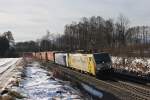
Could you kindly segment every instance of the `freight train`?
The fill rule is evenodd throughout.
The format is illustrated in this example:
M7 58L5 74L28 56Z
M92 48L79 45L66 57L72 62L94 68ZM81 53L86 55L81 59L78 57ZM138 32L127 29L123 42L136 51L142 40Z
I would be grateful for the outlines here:
M50 51L46 52L40 52L32 53L33 57L37 59L48 61L53 61L55 63L65 67L81 71L82 72L84 72L90 74L94 76L99 75L99 74L108 70L111 70L112 66L112 63L110 55L107 53L89 53L91 54L87 53L86 54L84 53L73 53L59 52L55 52Z

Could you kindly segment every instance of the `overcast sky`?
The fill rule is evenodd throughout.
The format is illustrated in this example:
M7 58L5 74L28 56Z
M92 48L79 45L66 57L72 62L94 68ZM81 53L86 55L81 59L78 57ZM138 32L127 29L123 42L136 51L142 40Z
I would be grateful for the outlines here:
M130 19L131 23L131 25L150 25L150 0L0 0L0 33L2 33L9 30L13 32L14 37L16 41L37 40L35 39L39 38L45 34L47 30L54 33L63 33L65 25L70 23L73 21L77 21L84 17L96 16L100 16L106 19L110 18L114 18L114 19L121 13L123 14Z

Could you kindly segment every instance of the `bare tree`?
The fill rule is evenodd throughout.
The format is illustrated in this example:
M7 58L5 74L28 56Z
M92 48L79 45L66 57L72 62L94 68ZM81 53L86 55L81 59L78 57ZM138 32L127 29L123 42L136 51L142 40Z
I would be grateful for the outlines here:
M116 23L116 32L118 43L119 41L119 46L126 46L126 42L127 36L128 35L127 31L129 27L129 19L123 15L121 14L120 14Z

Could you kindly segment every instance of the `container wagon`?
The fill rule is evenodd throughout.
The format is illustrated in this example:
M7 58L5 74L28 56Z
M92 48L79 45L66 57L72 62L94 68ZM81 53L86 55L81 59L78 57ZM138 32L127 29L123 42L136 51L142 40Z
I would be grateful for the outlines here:
M36 52L36 58L40 60L41 60L42 56L41 58L41 52Z
M36 53L34 52L32 52L33 57L36 57Z
M47 60L50 61L54 61L54 52L48 51L47 54Z
M47 60L47 52L41 52L41 59L43 60Z

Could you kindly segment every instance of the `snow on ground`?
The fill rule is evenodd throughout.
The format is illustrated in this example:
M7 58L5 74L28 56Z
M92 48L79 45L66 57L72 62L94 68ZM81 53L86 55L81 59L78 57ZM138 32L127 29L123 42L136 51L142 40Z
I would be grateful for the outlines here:
M143 74L150 74L150 58L144 58L130 57L112 57L112 61L113 65L114 68L119 69L130 71Z
M26 95L27 93L27 98L24 100L81 100L81 97L78 92L69 86L65 84L50 76L47 71L36 66L41 66L36 62L35 62L26 67L26 75L25 79L21 82L20 87L22 87L22 88Z
M0 74L7 70L10 66L14 65L17 61L21 59L22 58L0 58Z

